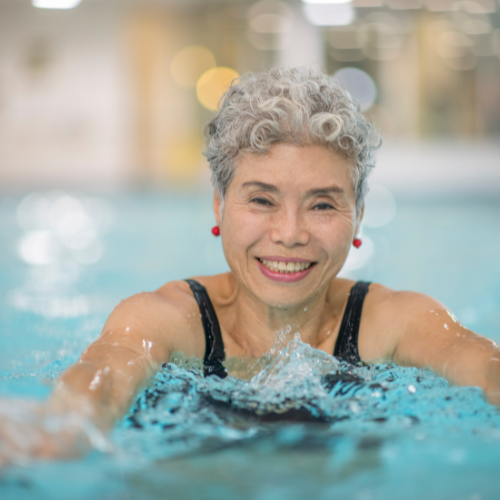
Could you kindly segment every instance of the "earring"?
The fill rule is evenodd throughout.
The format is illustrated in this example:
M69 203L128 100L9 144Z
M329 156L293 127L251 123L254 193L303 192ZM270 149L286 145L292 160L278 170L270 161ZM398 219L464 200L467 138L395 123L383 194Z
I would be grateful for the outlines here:
M211 230L212 234L217 237L220 236L220 230L219 226L214 226Z
M357 248L359 248L362 244L362 243L361 239L357 238L356 237L353 241L353 246Z

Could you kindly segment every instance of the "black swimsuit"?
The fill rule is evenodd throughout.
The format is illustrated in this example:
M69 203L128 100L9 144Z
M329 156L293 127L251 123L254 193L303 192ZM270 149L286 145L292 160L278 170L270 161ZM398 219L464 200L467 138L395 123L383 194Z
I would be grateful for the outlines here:
M206 347L204 359L204 376L215 375L224 379L228 374L222 363L225 358L225 351L219 322L214 308L205 287L195 280L185 280L189 285L198 304L201 316L206 342ZM349 297L341 324L334 351L334 356L355 365L361 361L358 350L358 336L361 318L363 303L369 288L370 282L357 281L351 289Z

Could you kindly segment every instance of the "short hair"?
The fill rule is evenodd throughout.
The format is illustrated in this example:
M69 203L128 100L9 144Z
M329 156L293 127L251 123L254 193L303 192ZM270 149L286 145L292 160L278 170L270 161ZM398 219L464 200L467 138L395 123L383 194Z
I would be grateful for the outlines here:
M367 178L375 163L374 152L381 144L380 135L360 111L359 103L332 77L327 75L317 67L303 67L299 68L279 67L256 75L248 73L233 81L221 100L217 114L205 128L207 143L204 154L208 161L212 172L212 183L223 200L234 174L239 156L248 152L265 154L274 143L287 143L298 145L321 145L340 153L354 162L351 177L356 200L357 215L360 215L367 189Z

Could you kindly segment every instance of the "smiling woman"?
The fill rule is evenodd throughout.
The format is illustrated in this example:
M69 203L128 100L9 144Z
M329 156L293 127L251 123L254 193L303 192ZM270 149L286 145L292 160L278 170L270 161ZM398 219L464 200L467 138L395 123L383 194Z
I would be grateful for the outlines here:
M100 336L60 378L49 401L33 412L43 415L77 415L70 426L62 427L61 436L44 434L20 451L15 442L3 447L5 461L21 454L46 457L66 456L79 452L90 437L82 420L103 433L112 428L116 420L125 414L140 391L176 350L204 360L204 376L224 378L229 374L223 363L226 359L257 358L273 348L274 332L287 329L299 333L303 342L349 363L369 364L381 361L431 369L456 384L481 386L490 401L500 405L500 350L496 344L464 328L446 307L430 297L410 292L397 292L380 285L337 278L352 245L359 246L357 235L363 215L367 176L373 165L373 152L379 140L353 100L335 81L318 70L281 68L257 76L247 75L232 84L215 119L207 126L208 143L206 152L213 174L214 191L213 208L226 260L231 272L167 283L155 292L139 294L123 301L110 315ZM9 443L8 426L1 426L2 439Z
M275 312L276 324L271 328L278 329L289 322L289 309L300 306L306 297L313 296L338 274L348 254L351 242L358 230L359 220L356 214L355 196L350 177L351 161L337 153L319 145L305 146L279 143L272 146L267 154L247 154L242 158L226 193L222 221L220 195L214 197L214 210L223 236L226 232L232 237L223 239L224 253L236 280L245 284L245 288L255 296L260 295L262 304L279 306L283 314ZM275 282L290 284L286 288ZM245 231L237 230L244 226ZM305 269L300 270L301 262Z

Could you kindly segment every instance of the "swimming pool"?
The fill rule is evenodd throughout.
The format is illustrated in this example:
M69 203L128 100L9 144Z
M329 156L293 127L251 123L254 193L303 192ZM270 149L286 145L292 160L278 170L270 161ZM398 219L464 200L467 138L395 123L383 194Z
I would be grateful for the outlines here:
M385 366L350 368L294 339L285 350L278 347L275 354L262 360L263 371L249 382L230 377L223 381L201 378L197 363L180 358L163 370L112 434L113 453L94 452L79 461L27 464L0 471L0 498L101 499L154 498L211 499L344 499L497 499L500 495L497 472L500 455L500 411L485 403L478 388L454 388L429 372ZM0 197L0 395L42 398L49 394L51 382L98 335L108 313L123 298L136 292L155 289L166 281L227 270L218 240L209 234L213 221L209 194L131 193L102 196L54 192L25 196ZM351 265L350 276L383 283L394 288L415 290L430 294L448 305L465 325L500 342L500 199L446 198L397 199L397 211L391 222L379 228L364 227L364 255ZM285 413L284 421L276 421L275 413Z

